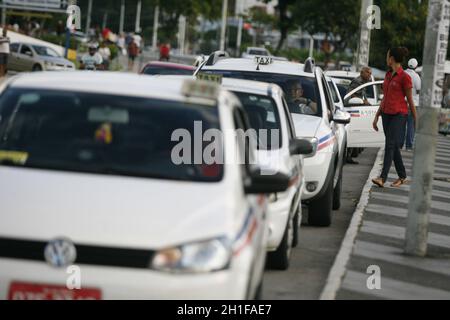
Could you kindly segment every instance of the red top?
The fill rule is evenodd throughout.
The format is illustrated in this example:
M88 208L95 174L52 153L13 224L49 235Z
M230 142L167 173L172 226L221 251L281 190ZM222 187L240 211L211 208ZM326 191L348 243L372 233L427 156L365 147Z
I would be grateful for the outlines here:
M392 115L399 114L408 114L408 107L407 103L405 99L406 95L406 90L412 88L412 81L410 76L400 67L395 74L390 70L386 75L383 85L384 97L382 103L382 112L386 114Z

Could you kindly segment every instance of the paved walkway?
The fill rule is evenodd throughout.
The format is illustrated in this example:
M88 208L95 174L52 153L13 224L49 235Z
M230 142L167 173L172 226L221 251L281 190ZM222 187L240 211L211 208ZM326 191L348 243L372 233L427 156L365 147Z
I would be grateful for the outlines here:
M371 186L369 199L362 216L362 223L358 229L355 242L345 269L344 277L338 288L335 299L450 299L450 137L446 137L439 137L432 196L432 206L430 218L428 248L428 255L425 259L403 255L405 229L410 185L405 185L400 188L383 187L383 189ZM372 265L379 266L381 273L381 289L368 289L367 282L373 271L369 274L367 268ZM404 151L403 155L409 178L412 174L412 153ZM387 185L388 187L395 180L397 176L393 167Z

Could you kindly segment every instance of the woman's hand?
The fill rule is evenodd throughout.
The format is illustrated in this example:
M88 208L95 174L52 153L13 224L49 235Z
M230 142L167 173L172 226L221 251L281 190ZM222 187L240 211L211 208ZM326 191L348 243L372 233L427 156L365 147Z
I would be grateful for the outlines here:
M379 117L380 116L376 115L373 122L373 129L378 132L379 131L378 127L378 123Z

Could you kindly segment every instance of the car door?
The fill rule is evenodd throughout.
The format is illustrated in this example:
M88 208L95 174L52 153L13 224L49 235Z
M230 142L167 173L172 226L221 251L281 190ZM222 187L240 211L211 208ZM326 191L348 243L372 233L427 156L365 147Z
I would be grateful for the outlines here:
M32 50L30 46L26 44L22 44L19 52L17 61L18 65L18 71L32 71L33 66L34 64L33 55L34 55Z
M344 104L345 110L351 114L351 123L349 124L348 147L352 148L355 147L380 147L384 146L385 139L381 119L378 124L379 132L375 131L372 126L373 120L379 108L379 103L368 105L364 105L362 99L351 97L355 94L366 88L371 87L373 88L376 85L381 85L383 81L372 82L366 83L346 94L344 98Z
M17 62L17 58L19 53L20 43L12 43L10 46L10 54L8 60L8 70L11 71L17 71L17 66L18 68Z

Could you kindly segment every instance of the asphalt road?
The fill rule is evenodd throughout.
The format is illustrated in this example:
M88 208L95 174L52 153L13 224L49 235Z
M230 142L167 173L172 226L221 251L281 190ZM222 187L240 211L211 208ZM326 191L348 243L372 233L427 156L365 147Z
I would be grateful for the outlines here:
M264 285L263 299L284 299L288 300L313 299L318 299L326 282L328 275L350 222L365 183L372 168L379 149L366 149L356 160L360 163L356 165L348 165L344 166L342 203L341 210L334 212L332 227L320 228L303 225L300 230L300 237L299 246L292 251L290 268L286 271L274 271L266 270ZM306 209L303 214L307 214Z

